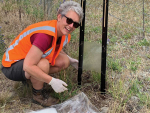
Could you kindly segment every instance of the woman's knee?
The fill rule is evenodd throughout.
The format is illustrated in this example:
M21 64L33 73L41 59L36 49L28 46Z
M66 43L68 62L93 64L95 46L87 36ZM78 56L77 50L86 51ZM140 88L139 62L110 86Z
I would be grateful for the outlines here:
M69 59L70 58L66 57L65 60L62 61L62 63L61 67L65 69L69 67L70 63Z
M70 63L69 59L67 55L62 55L58 57L62 57L57 59L56 60L56 65L61 69L66 69L70 64Z
M41 70L48 74L49 72L50 65L48 60L44 58L42 59L41 59L39 63L37 65Z

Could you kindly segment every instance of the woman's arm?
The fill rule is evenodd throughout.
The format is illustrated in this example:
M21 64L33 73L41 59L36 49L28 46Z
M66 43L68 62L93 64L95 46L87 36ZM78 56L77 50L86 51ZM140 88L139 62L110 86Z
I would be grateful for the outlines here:
M42 57L43 53L39 48L33 45L32 46L25 58L23 67L24 71L31 75L32 77L40 81L42 81L48 83L51 81L52 77L47 74L44 72L37 66L40 61Z

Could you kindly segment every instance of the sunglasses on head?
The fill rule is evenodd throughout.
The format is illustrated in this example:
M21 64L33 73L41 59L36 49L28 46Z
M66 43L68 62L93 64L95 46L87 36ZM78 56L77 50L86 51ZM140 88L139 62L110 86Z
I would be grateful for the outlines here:
M77 28L81 25L79 23L75 22L70 18L69 18L64 15L62 16L66 17L66 23L68 24L72 24L73 22L73 27L76 28Z

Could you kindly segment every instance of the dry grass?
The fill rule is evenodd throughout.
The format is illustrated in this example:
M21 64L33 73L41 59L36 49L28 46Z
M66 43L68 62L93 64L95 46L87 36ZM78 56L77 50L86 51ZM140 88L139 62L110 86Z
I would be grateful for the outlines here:
M149 28L150 24L149 15L150 8L149 7L149 1L145 0L145 22L146 35L145 37L146 41L143 40L142 23L142 0L111 0L109 4L108 36L109 40L110 40L107 51L107 84L106 95L101 95L100 90L100 74L96 72L92 71L83 71L82 80L82 87L78 90L77 83L77 71L70 67L68 69L57 74L54 76L60 77L64 80L69 84L69 91L60 95L53 94L56 96L61 96L62 101L68 99L74 95L78 92L83 91L88 97L93 104L101 111L101 107L109 107L109 113L149 113L150 111L150 70L150 32ZM47 18L54 19L56 10L60 3L60 0L52 1L54 10L51 10L51 15L39 16L35 17L33 12L28 14L26 12L22 7L21 12L21 22L20 19L20 15L19 10L17 4L13 3L9 4L0 3L0 23L1 29L5 39L6 44L9 45L12 40L27 26L31 24L42 20L46 20ZM18 112L22 113L26 111L26 109L35 110L42 109L42 107L31 102L31 93L29 88L23 87L21 83L17 82L11 81L4 77L2 73L0 73L0 89L2 89L0 92L0 112L5 113L11 113ZM86 4L86 12L85 37L85 41L101 43L102 31L102 1L94 0L88 0ZM65 51L72 57L78 58L79 29L72 34L72 38L70 43L65 47ZM135 104L135 103L132 99L133 96L137 96L139 101ZM38 8L38 5L34 6Z

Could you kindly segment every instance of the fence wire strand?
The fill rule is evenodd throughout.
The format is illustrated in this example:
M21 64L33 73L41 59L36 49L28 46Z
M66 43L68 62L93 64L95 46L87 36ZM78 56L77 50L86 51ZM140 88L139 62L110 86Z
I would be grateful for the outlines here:
M149 9L150 3L147 1L142 0L134 1L124 1L113 0L109 0L109 5L108 12L109 18L108 16L108 33L111 34L111 32L109 29L114 29L110 27L114 27L121 23L122 24L126 24L124 25L128 27L123 29L126 29L124 30L130 29L129 26L133 28L134 28L135 31L133 32L139 33L143 32L143 37L145 33L148 37L150 34L150 28L149 30L150 22L150 7ZM86 28L85 35L90 38L85 39L87 40L91 38L89 37L94 37L93 41L94 40L99 40L98 38L101 37L102 31L102 23L103 5L103 1L91 0L86 2L86 11L85 22L86 20L85 26L85 30ZM23 10L23 7L26 12L31 14L31 11L27 11L29 10L32 8L33 8L33 16L34 14L36 19L40 17L42 17L42 13L44 12L47 17L46 19L56 19L56 15L58 8L60 5L62 3L69 0L37 0L35 4L33 5L34 2L33 1L29 1L21 0L18 2L15 1L19 1L17 0L13 0L17 3L24 2L25 2L24 5L21 10ZM10 0L0 0L0 3L6 2ZM74 0L79 3L81 2L78 0ZM134 15L130 15L128 12L132 12L130 13ZM120 28L118 32L122 32ZM128 19L132 17L132 18L134 20ZM95 39L95 37L99 37L97 38ZM116 9L119 8L121 9ZM46 11L42 11L43 10L44 10ZM44 4L45 2L45 6ZM38 12L37 10L38 8Z
M144 7L146 7L145 4L144 0L139 1L142 2L137 5L134 5L133 3L127 6L125 2L123 3L125 4L123 4L118 1L118 2L114 0L110 0L109 3L109 10L108 14L109 16L114 18L121 22L122 22L136 29L141 32L146 32L144 33L150 34L150 32L145 30L145 28L143 26L149 25L149 21L150 16L149 14L145 12ZM117 15L117 16L112 13L111 10L113 10L114 7L110 7L113 6L116 5L122 8L122 9L119 10L127 10L131 12L134 12L136 15L132 15L136 17L134 18L138 18L135 16L138 15L142 16L141 17L141 20L139 20L140 22L140 26L135 25L128 20L128 18L126 18L122 17L126 15L122 13L122 14ZM97 6L91 5L92 2L96 2L94 0L92 1L87 3L87 8L90 8L95 7ZM100 6L96 9L99 10L102 12L103 12L103 4L101 1L101 4L97 4ZM138 9L141 8L141 11ZM109 23L110 23L109 25L111 24L110 20ZM148 21L144 21L147 19ZM102 14L101 17L102 19ZM109 17L108 19L109 20Z

